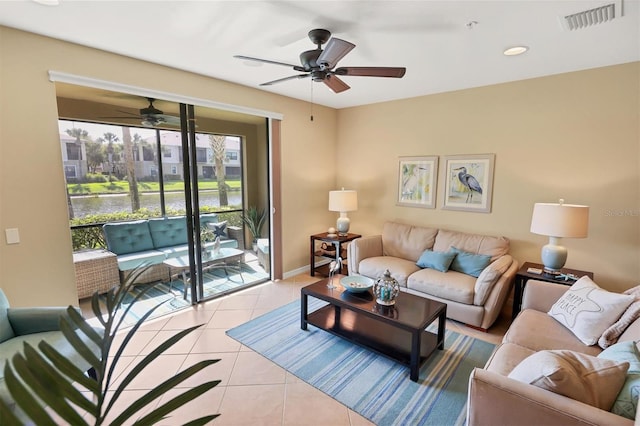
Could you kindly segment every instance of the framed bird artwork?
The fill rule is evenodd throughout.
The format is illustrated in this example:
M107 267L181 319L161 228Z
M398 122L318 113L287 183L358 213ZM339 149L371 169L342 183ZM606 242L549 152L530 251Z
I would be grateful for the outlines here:
M399 157L398 193L397 205L413 207L435 208L436 200L436 187L438 164L438 156L419 156L414 157Z
M480 155L458 155L444 156L443 179L445 185L442 209L489 213L491 209L492 192L494 168L495 154L484 154Z

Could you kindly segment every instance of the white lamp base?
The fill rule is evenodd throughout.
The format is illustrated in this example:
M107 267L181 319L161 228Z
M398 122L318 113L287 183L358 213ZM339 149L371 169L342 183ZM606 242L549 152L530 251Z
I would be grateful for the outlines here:
M347 212L340 212L340 216L337 220L336 224L336 228L339 236L346 236L348 233L350 225L350 220L347 216Z
M567 249L563 246L559 245L560 238L556 237L550 237L548 245L542 246L541 257L545 272L551 274L559 274L561 269L565 265L568 253Z

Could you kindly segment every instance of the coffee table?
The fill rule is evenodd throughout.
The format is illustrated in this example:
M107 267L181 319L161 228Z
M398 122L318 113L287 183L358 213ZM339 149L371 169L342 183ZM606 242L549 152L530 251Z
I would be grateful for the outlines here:
M244 251L238 249L222 247L217 254L212 254L207 257L202 256L202 266L203 272L215 268L223 268L227 277L229 277L228 268L238 272L243 283L245 278L242 275L242 264L244 260ZM190 268L189 255L180 256L166 259L162 262L170 268L170 277L180 273L184 285L184 298L186 301L189 284L189 279L187 278Z
M409 367L411 381L418 381L420 365L437 349L442 350L444 346L444 338L446 315L446 304L426 298L403 292L398 295L395 305L390 307L378 305L371 291L360 293L351 293L338 283L342 275L335 275L334 280L335 289L326 287L330 279L324 279L301 289L301 328L306 331L309 324L379 353ZM308 312L308 300L309 296L329 303L313 312ZM424 329L437 319L438 323L437 333L432 333Z

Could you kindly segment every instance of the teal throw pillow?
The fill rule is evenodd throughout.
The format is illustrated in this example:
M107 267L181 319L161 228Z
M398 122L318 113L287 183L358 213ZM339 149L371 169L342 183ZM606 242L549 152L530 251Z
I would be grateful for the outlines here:
M475 254L463 251L455 247L451 247L452 252L457 253L451 264L449 269L472 276L477 278L480 274L489 264L492 258L488 255Z
M630 366L626 378L625 382L610 411L615 414L634 420L635 419L640 391L640 354L637 349L636 342L629 341L620 342L609 347L598 355L599 358L622 362L629 362Z
M456 256L456 253L452 252L439 252L430 250L426 250L420 257L416 263L418 267L425 268L429 268L437 270L441 272L446 272L449 268L452 262Z

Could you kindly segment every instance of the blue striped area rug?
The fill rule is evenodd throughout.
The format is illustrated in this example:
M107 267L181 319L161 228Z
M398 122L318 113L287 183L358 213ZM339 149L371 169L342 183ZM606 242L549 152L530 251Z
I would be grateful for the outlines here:
M260 317L227 331L228 335L274 362L299 378L320 390L378 425L464 425L466 420L466 409L468 378L473 368L484 366L493 350L495 345L446 329L444 350L436 350L421 367L418 382L410 381L408 367L310 325L306 332L300 329L300 302L293 302ZM309 298L310 312L324 305L320 300Z

